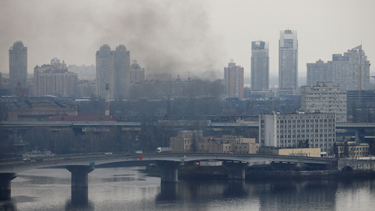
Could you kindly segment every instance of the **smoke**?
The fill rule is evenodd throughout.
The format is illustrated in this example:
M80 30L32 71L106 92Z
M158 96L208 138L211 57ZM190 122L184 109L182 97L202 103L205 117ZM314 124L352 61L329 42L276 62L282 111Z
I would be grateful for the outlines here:
M113 50L118 44L124 44L131 53L131 60L137 59L139 64L146 69L146 74L153 73L169 73L175 76L205 77L212 79L217 76L221 76L221 65L219 66L220 53L223 52L218 36L214 34L210 26L208 3L201 1L163 0L154 1L150 0L129 0L125 1L115 0L96 1L88 0L83 1L49 0L20 1L15 0L0 0L0 30L1 34L0 45L0 72L8 72L8 50L16 40L21 40L28 49L28 70L32 73L34 67L48 62L55 56L65 61L67 65L74 64L95 64L95 52L104 44L109 44Z

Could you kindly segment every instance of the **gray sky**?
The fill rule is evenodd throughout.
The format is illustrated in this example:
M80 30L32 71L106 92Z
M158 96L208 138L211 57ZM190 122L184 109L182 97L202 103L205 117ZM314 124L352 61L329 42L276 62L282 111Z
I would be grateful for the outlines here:
M34 66L49 63L53 57L65 60L66 64L87 65L95 64L95 53L102 44L109 44L113 50L118 44L124 44L131 52L131 60L136 59L149 72L168 72L184 76L188 75L209 78L223 78L223 69L232 57L237 64L244 67L246 76L250 76L251 41L258 40L268 41L270 49L270 66L271 76L277 77L278 67L278 43L280 30L288 29L297 30L299 46L299 77L306 77L306 64L321 59L325 61L330 60L333 53L342 53L362 43L370 62L375 61L375 23L375 0L316 0L312 1L302 0L191 0L104 0L100 1L88 0L75 1L63 0L32 0L28 1L16 0L0 0L0 72L9 72L8 51L15 41L20 40L28 47L28 72L32 74ZM305 85L305 79L298 82Z

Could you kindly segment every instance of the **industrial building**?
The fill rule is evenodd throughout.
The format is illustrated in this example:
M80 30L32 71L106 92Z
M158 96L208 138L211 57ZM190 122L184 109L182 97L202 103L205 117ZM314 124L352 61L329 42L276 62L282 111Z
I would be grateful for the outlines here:
M321 148L323 156L327 155L328 151L331 149L333 144L336 140L336 118L334 113L307 113L301 112L293 114L282 114L275 112L272 114L261 114L259 117L259 138L261 147L295 148L299 147L302 143L309 146L309 148Z

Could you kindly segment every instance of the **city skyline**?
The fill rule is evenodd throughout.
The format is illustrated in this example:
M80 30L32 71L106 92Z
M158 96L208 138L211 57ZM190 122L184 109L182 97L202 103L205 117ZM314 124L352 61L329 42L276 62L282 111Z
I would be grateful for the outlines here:
M15 41L20 40L29 48L28 73L32 73L32 70L36 64L46 63L52 56L64 59L68 64L87 65L95 64L95 59L91 56L98 47L106 43L112 46L122 43L132 50L134 56L150 73L159 72L164 68L176 75L182 75L200 76L208 78L221 78L221 69L229 58L235 58L238 63L242 64L245 70L245 79L250 77L251 40L263 40L269 42L270 60L270 75L271 81L278 73L278 31L290 28L299 32L299 85L306 84L306 63L310 63L321 59L325 61L329 60L332 54L343 52L353 46L357 46L362 43L370 62L374 60L375 50L375 40L370 36L375 30L373 25L366 24L367 20L374 19L375 15L369 12L375 3L368 1L357 2L353 1L318 1L310 2L288 1L287 5L281 2L271 1L258 2L252 1L240 1L235 4L224 1L212 1L175 3L170 1L155 2L151 1L142 4L132 1L117 3L111 1L99 2L89 5L83 3L72 6L69 2L58 1L49 2L42 7L32 10L28 10L31 3L16 4L11 1L1 0L0 30L4 35L0 45L0 72L8 73L8 60L6 52ZM46 12L57 5L60 9L56 15L52 15L47 19L38 18L38 12ZM120 10L127 6L135 11L126 15L120 15ZM232 12L236 11L237 16L223 16L224 11ZM260 7L266 7L270 12L262 13L256 10ZM120 32L126 24L129 28L125 36ZM136 24L127 25L129 20L138 20ZM192 10L196 11L187 19L183 18L186 14L190 14ZM48 36L39 36L42 28ZM158 44L147 40L154 36ZM165 15L156 12L155 10L168 11ZM150 57L156 52L162 52L154 58ZM146 40L143 44L136 36ZM70 14L61 18L60 13ZM154 22L149 23L151 18L156 18ZM14 16L22 11L22 16ZM173 21L167 17L176 17ZM356 16L347 15L355 12ZM182 29L180 25L184 25L186 29ZM7 10L16 12L11 14ZM145 54L147 48L150 52ZM291 3L294 7L288 7ZM375 75L373 69L371 75ZM81 27L84 22L85 27ZM102 30L101 25L105 26Z

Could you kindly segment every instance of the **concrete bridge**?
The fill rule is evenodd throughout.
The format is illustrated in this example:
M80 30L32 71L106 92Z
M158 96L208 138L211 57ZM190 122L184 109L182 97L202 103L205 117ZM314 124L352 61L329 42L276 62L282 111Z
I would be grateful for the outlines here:
M47 127L70 127L74 128L87 127L117 127L115 126L124 127L141 127L143 123L139 122L128 122L106 121L2 121L0 123L0 127L7 129L13 129L28 128L44 126ZM162 125L174 127L180 127L197 126L198 122L202 126L218 128L225 128L246 127L258 129L260 123L256 122L236 122L231 123L221 122L211 122L210 120L202 121L194 121L182 120L184 121L157 122L153 122L152 126ZM375 123L336 123L336 129L375 129Z
M0 200L9 200L11 196L11 181L16 177L16 173L31 169L47 167L64 168L71 172L71 191L72 203L83 203L88 202L88 174L96 168L100 168L105 164L112 163L136 161L140 162L149 161L153 161L160 168L161 174L161 183L173 183L178 181L178 168L186 162L193 162L207 160L223 161L223 166L227 169L228 175L228 179L235 180L245 180L245 171L248 166L260 163L267 163L276 162L274 163L316 164L336 166L338 160L334 159L305 157L265 155L251 154L222 154L200 153L151 153L137 154L133 154L102 154L80 155L71 155L51 157L46 157L41 159L24 162L15 160L6 162L0 162Z
M343 158L339 159L337 164L338 170L348 171L355 170L369 170L373 171L375 168L375 158L371 157L367 158Z

